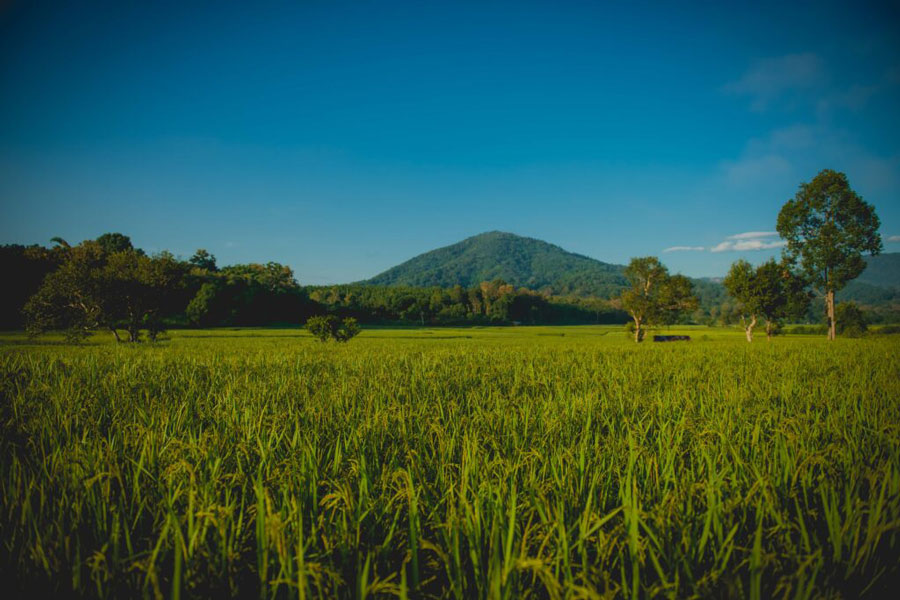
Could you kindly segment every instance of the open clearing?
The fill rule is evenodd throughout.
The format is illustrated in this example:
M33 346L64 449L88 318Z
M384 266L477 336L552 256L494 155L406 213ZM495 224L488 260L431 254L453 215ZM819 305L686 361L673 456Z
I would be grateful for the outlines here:
M693 342L635 345L619 327L522 327L510 328L368 329L348 344L321 344L299 329L226 329L170 332L168 340L155 345L117 346L103 335L80 347L59 345L52 337L35 344L16 334L0 335L0 444L0 563L3 578L20 590L114 597L372 597L722 597L878 597L900 580L900 335L827 341L821 336L790 336L747 344L740 329L674 328L663 333L692 335Z

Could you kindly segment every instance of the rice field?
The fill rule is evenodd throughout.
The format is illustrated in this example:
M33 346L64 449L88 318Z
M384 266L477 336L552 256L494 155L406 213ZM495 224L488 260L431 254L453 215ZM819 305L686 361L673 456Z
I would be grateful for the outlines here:
M645 598L880 598L900 584L900 337L887 335L829 343L819 336L791 336L746 344L740 330L690 329L691 343L634 345L618 327L522 328L368 329L348 344L320 344L298 329L176 331L158 345L117 346L101 335L79 348L7 334L0 336L0 578L10 596L43 594L106 598Z

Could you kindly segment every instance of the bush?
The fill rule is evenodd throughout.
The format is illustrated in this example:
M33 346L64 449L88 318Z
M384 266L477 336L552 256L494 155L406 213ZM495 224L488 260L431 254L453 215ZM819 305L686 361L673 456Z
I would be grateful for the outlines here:
M838 304L835 310L836 326L836 330L838 334L846 337L861 337L867 333L867 322L864 314L861 308L855 302L843 302Z
M360 333L361 329L356 319L351 317L344 319L341 326L333 334L335 341L342 342L346 342Z
M315 316L308 319L306 325L306 329L321 342L325 342L332 340L339 342L346 342L360 333L360 328L355 318L346 318L341 321L335 315L328 315L326 316Z

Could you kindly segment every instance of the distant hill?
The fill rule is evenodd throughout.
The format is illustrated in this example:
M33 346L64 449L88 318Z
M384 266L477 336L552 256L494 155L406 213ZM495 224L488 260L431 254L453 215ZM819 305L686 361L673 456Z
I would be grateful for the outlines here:
M866 257L867 266L865 270L854 282L881 287L895 288L900 289L900 253L884 253L879 255Z
M886 253L875 256L866 257L867 266L864 272L857 278L849 282L836 296L839 301L854 301L864 305L873 306L900 305L900 253Z
M540 240L497 231L492 231L468 238L460 242L419 255L372 278L364 283L376 285L401 285L421 287L435 286L450 287L457 284L468 287L499 278L514 286L540 290L548 290L558 294L594 295L606 298L616 294L626 285L622 265L609 264L585 256L569 252L557 246Z

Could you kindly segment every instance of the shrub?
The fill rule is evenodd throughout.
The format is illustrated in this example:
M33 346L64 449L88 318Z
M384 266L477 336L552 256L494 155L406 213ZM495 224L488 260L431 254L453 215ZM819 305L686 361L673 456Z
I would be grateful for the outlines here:
M350 317L344 319L341 325L333 334L335 341L342 342L346 342L360 333L361 328L355 318Z
M836 314L836 329L838 334L847 337L860 337L866 334L867 330L867 322L864 314L861 308L855 302L843 302L838 304L835 310Z
M326 316L315 316L308 319L306 325L306 329L321 342L325 342L332 340L339 342L346 342L360 333L360 328L355 318L346 318L342 321L332 314Z

